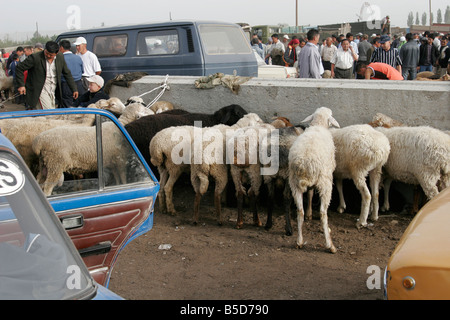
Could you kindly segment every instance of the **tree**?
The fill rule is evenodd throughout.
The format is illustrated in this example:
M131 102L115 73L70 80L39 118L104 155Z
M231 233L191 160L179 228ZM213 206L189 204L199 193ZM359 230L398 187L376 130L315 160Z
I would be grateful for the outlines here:
M427 15L425 11L422 15L422 24L424 27L427 23Z
M410 12L408 15L407 22L407 26L410 27L413 25L414 21L414 16L413 12Z
M446 24L450 24L450 6L447 6L446 9L444 17L444 23Z
M420 23L419 18L419 14L417 11L416 14L415 25L419 25Z
M440 24L442 23L442 13L440 9L438 9L437 14L437 23Z

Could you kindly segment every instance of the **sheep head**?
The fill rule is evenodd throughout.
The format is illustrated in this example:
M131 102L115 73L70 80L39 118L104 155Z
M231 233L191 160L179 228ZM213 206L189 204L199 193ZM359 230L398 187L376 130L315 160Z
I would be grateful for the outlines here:
M311 122L310 125L317 125L322 126L327 128L333 126L339 128L340 128L340 126L338 122L333 118L331 109L324 107L319 107L321 108L317 108L315 112L311 115L305 118L302 122Z

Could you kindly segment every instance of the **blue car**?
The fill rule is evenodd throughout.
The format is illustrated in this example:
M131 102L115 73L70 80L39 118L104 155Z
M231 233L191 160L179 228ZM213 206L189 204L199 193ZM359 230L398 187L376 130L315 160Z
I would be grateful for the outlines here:
M150 230L153 225L153 211L159 185L154 175L122 125L110 112L96 109L78 108L0 113L0 221L0 299L66 299L121 298L107 290L112 269L121 250L132 240ZM26 139L29 132L13 135L13 124L36 123L39 128L32 136L59 130L45 128L46 123L60 118L62 123L84 119L92 116L94 135L77 138L95 150L95 167L83 172L66 168L58 183L46 197L43 192L44 186L52 183L42 178L53 168L48 165L51 160L43 154L30 156ZM121 141L113 151L122 155L113 157L107 143L107 126L112 127L115 141ZM68 128L63 137L68 138L70 130ZM71 160L76 158L78 154L73 154ZM110 159L122 158L119 162ZM73 141L68 144L77 144Z

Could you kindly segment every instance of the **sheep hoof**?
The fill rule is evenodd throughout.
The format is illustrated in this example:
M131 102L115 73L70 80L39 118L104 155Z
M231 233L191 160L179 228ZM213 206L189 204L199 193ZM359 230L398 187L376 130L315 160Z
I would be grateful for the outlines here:
M367 223L363 224L362 225L359 221L356 223L356 227L358 230L362 228L367 227Z
M344 213L346 208L344 207L338 207L337 212L341 214Z
M285 233L286 236L292 236L293 232L292 234L292 230L286 230Z
M243 225L243 223L240 223L236 224L236 229L242 229Z
M332 252L333 254L337 252L337 250L333 244L329 249L331 254Z

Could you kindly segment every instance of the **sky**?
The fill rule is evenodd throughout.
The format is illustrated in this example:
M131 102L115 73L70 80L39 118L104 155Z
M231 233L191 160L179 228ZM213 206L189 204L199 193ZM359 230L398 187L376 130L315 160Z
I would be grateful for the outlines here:
M343 1L319 0L189 0L139 0L123 0L119 1L109 0L61 0L57 1L39 0L22 0L12 6L8 6L8 10L2 13L0 20L0 39L4 38L6 33L11 40L25 32L34 32L37 25L41 34L54 31L57 33L65 31L72 27L78 29L125 24L142 23L160 21L189 19L202 20L217 20L237 23L244 22L251 25L280 24L295 26L296 22L295 8L298 1L298 25L318 25L357 21L364 3L370 4L371 12L363 9L363 20L371 20L370 17L380 19L386 15L390 16L392 26L406 27L407 16L411 10L414 14L419 11L419 17L424 12L429 10L429 0L375 0L371 1L349 0ZM441 9L443 15L448 4L449 0L431 0L433 13L436 21L437 10Z

